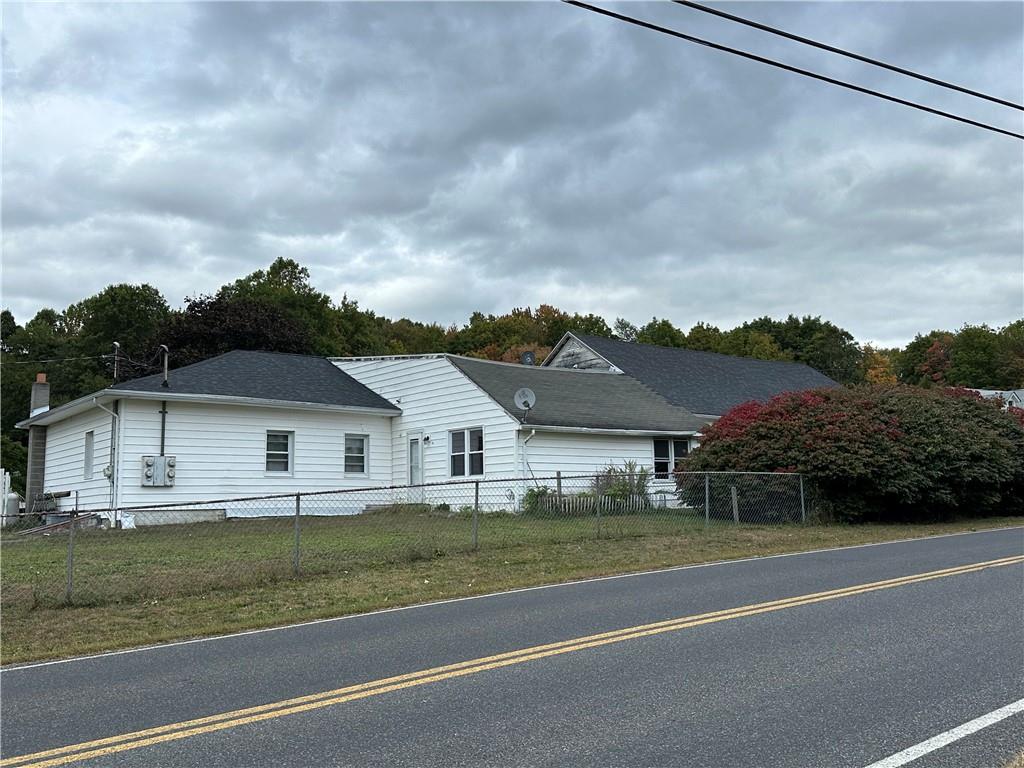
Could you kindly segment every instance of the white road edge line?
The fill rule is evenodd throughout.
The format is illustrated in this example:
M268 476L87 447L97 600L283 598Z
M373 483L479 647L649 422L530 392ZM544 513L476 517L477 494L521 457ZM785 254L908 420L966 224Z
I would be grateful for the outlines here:
M1014 715L1024 712L1024 698L968 722L867 766L864 768L898 768L965 737Z
M1024 526L1007 526L1005 527L910 538L890 541L846 546L708 562L598 577L520 588L469 596L439 600L309 621L170 642L42 662L0 667L0 674L36 668L123 655L264 633L300 628L319 624L343 621L396 612L427 608L455 603L548 589L562 588L597 582L653 575L683 570L703 568L765 560L792 557L847 550L916 542L953 537L1016 530L1024 530Z

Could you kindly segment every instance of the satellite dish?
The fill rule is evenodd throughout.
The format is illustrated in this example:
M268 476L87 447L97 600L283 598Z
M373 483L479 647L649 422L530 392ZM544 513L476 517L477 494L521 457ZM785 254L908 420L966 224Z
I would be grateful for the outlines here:
M517 407L525 411L528 411L533 408L536 402L536 395L530 388L521 388L514 394L514 402Z

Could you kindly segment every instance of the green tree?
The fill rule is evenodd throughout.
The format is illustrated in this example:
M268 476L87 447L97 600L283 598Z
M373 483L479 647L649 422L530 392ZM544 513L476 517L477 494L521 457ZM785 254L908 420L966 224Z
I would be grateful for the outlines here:
M895 364L895 371L899 381L906 384L925 385L930 384L922 370L928 356L929 350L936 341L951 342L952 336L948 331L934 330L926 334L917 334L913 340L902 350Z
M312 340L312 353L325 355L346 354L353 344L342 336L351 317L339 319L328 295L317 290L309 283L309 271L290 258L278 258L265 270L258 270L221 288L215 297L228 301L247 299L258 302L262 306L274 305Z
M716 326L699 322L692 327L686 336L685 347L689 349L698 351L721 352L722 340L722 331Z
M149 285L118 284L109 286L96 294L68 307L59 318L58 324L63 335L73 342L74 351L83 356L94 356L110 354L115 341L121 345L121 351L130 358L141 359L151 357L161 342L159 334L170 312L167 302L157 289Z
M861 352L852 334L830 322L817 317L789 315L785 321L778 321L766 316L747 323L740 327L764 333L772 337L780 349L790 353L793 359L806 364L842 383L853 383L860 380L861 364Z
M714 351L726 354L765 360L790 361L794 358L790 352L782 350L774 339L768 334L743 327L739 327L721 335L718 341L717 347Z
M948 384L990 389L1012 388L1014 384L1010 371L1008 346L998 333L986 325L974 326L966 325L955 334L949 349L949 367L945 378Z
M307 327L270 298L253 296L228 298L219 295L188 297L185 301L186 307L169 315L161 330L161 337L170 349L170 363L174 368L190 364L236 349L312 354L314 347L314 341Z
M686 343L686 335L667 319L659 319L655 316L651 321L639 329L636 336L636 342L668 347L684 347Z
M1006 367L1004 381L1009 382L1004 385L1008 388L1024 388L1024 318L1007 325L999 330L998 334L1004 349Z
M10 473L12 488L23 497L25 492L25 476L27 461L27 449L23 442L12 438L5 434L0 434L0 467Z
M638 327L626 319L618 316L613 325L613 336L623 341L632 342L636 342L639 331Z

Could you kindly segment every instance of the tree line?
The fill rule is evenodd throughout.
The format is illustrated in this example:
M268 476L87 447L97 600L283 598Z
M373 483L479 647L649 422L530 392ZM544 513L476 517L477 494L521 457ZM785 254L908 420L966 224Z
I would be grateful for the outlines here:
M159 371L159 344L168 345L172 368L186 365L236 348L332 356L447 352L513 362L529 349L540 363L566 331L762 359L804 362L843 384L863 382L1006 389L1024 386L1024 319L1000 329L969 325L955 331L937 330L919 335L903 349L878 349L858 344L851 333L819 317L758 318L726 331L702 322L685 331L664 318L654 318L640 326L620 317L610 326L601 316L567 312L549 305L514 309L504 315L473 313L465 324L448 326L377 315L346 295L336 302L311 284L308 270L291 259L278 258L272 265L222 286L215 294L187 297L181 309L172 309L155 286L115 284L60 311L44 308L21 326L6 308L0 317L0 351L3 355L0 431L3 465L22 481L25 435L13 425L27 415L30 388L36 371L49 372L52 406L109 386L113 378L112 342L120 342L119 379L131 378Z

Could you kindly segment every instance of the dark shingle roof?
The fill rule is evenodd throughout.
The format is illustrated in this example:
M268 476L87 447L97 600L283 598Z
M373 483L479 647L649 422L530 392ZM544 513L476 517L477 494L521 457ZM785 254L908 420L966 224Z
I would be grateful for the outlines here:
M109 389L144 392L226 396L329 405L397 410L395 406L341 370L325 358L292 354L236 350L194 364L171 370L168 377L169 387L162 387L163 373L116 384Z
M514 405L514 393L523 386L532 389L537 397L536 406L530 411L527 422L535 425L603 429L670 432L698 432L706 423L682 408L673 405L631 377L618 374L527 366L453 357L449 360L486 393L514 417L522 421L523 412Z
M588 335L576 334L577 338L628 375L642 382L673 404L686 408L696 414L721 415L735 406L752 400L763 401L783 392L839 386L835 381L804 364L761 360L697 351L628 342Z

